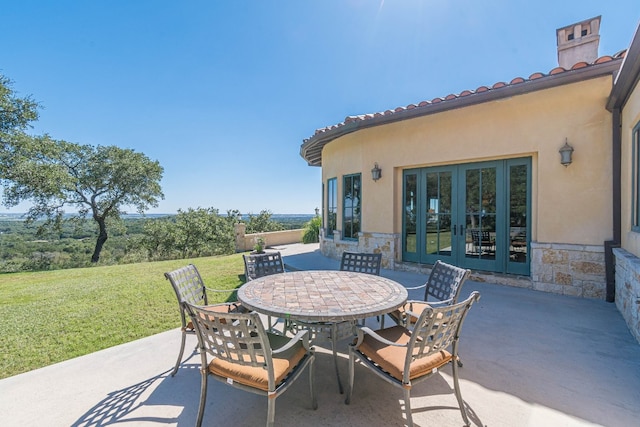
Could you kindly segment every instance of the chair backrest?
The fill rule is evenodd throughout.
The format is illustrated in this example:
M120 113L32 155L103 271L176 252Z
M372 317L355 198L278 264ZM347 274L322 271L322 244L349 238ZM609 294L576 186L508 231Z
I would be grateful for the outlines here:
M270 275L284 272L284 265L280 252L268 252L270 253L258 254L243 254L245 269L245 277L247 281L253 280L257 278Z
M273 364L270 343L259 314L255 312L243 313L222 313L208 310L204 307L195 306L187 303L185 305L196 329L201 349L216 358L231 363L247 366L256 366L263 367L269 371L270 384L274 382L273 373ZM206 358L202 362L206 364Z
M358 253L343 251L341 261L340 270L365 273L377 275L380 275L380 270L382 254L380 253Z
M465 300L456 304L441 306L435 308L427 306L420 315L411 333L411 337L408 343L404 369L404 377L408 382L410 373L410 364L417 359L429 356L440 351L446 350L452 345L450 352L455 360L457 356L457 346L463 322L470 308L480 297L479 292L475 291Z
M454 303L457 302L460 291L464 283L470 275L470 270L451 265L438 260L434 265L429 276L426 286L425 293L425 302L431 296L439 301L450 300Z
M179 303L182 304L187 303L195 305L208 305L206 290L204 283L197 269L192 263L176 270L164 273L165 277L169 280L173 288Z

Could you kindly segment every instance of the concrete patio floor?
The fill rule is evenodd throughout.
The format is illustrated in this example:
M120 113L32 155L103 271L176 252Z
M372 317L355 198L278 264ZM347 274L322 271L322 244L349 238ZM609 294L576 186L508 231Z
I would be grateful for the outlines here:
M640 419L640 346L632 336L614 304L471 281L465 284L462 297L478 289L482 299L471 309L463 329L460 352L464 365L460 372L462 394L473 426L636 426ZM194 336L189 337L185 360L175 377L168 376L179 350L180 331L177 329L12 377L0 380L0 426L97 426L111 424L193 426L197 414L200 382L199 354L189 352L197 344ZM327 348L317 347L316 385L318 397L318 410L311 410L308 388L308 375L304 374L276 403L276 426L397 426L404 424L402 392L360 367L356 371L355 387L351 405L344 405L344 396L338 393L331 355ZM211 379L203 425L260 426L266 423L266 398L241 391ZM437 375L413 387L411 402L416 426L462 426L463 422L453 393L450 367L445 367ZM317 245L288 245L280 248L286 264L297 269L336 269L339 262L320 256ZM422 284L426 277L411 273L383 270L382 274L408 286ZM345 382L347 370L346 340L340 343L340 368ZM421 298L420 292L412 291L409 298Z

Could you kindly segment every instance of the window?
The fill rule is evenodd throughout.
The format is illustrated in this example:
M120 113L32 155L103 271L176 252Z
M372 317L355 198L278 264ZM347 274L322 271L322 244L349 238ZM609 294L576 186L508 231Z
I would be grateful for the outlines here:
M632 135L632 193L632 222L631 227L633 231L640 232L640 152L640 123L638 123L633 130Z
M345 175L343 185L343 225L342 230L344 239L357 239L358 234L361 230L361 174Z
M332 178L327 181L327 200L326 229L326 236L333 236L333 232L336 228L337 214L337 178Z

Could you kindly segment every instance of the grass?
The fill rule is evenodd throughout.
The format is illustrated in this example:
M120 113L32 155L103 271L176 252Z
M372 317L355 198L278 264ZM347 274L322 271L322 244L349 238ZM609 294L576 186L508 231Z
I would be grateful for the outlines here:
M197 266L207 286L216 289L235 289L243 283L243 262L240 254L203 258L40 272L0 274L0 379L11 376L172 329L180 326L177 300L169 282L164 277L164 273L190 263ZM209 303L235 299L235 293L209 293Z

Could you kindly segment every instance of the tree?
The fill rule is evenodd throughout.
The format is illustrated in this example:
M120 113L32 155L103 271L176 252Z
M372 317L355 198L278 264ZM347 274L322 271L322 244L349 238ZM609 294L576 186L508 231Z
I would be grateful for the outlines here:
M143 247L147 250L150 259L159 259L184 258L226 254L232 254L235 249L235 240L234 225L239 215L234 211L229 212L226 217L220 216L217 209L211 208L189 208L185 211L179 209L176 217L149 220L145 225L145 235L142 240Z
M32 206L27 213L27 221L32 222L40 218L46 219L41 229L60 225L64 219L64 208L68 206L78 208L78 218L84 220L89 213L98 226L97 240L91 261L95 263L99 261L100 253L108 237L107 226L119 221L125 206L133 206L140 214L150 207L156 207L159 199L164 197L159 184L164 170L157 161L153 161L141 153L113 146L98 146L82 145L59 140L54 140L47 136L32 137L22 133L15 135L3 144L0 154L0 182L4 187L3 201L6 206L14 206L23 201L32 201Z
M256 216L251 215L253 214L248 214L248 221L246 221L246 233L250 234L268 232L285 230L281 223L271 220L272 213L267 210L263 210Z
M5 139L11 135L23 131L28 127L30 122L37 120L38 116L37 110L38 104L29 97L19 98L11 87L11 81L0 73L0 142L4 143Z

